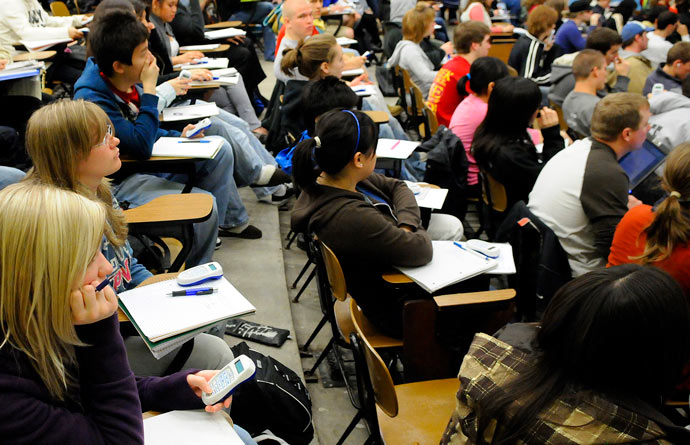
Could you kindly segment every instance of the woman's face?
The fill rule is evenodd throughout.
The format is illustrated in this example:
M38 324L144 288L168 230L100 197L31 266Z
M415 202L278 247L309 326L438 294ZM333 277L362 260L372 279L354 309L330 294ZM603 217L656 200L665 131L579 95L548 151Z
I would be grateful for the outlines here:
M333 57L332 61L323 63L321 69L324 76L334 76L338 78L341 78L344 67L344 62L343 51L340 45L336 44L335 53Z
M435 31L435 26L436 24L433 18L427 26L427 30L425 34L425 36L433 36Z
M113 270L112 264L108 261L100 250L98 250L87 267L86 272L81 284L78 287L85 285L89 285L96 281L99 283L103 281Z
M116 172L121 168L121 161L119 157L119 150L117 146L120 142L118 138L114 136L111 125L108 125L108 129L102 137L101 142L93 146L87 158L82 160L78 163L77 170L78 175L81 182L88 185L100 183L103 178Z
M172 22L175 16L177 9L178 0L153 0L152 7L153 12L158 16L165 22Z

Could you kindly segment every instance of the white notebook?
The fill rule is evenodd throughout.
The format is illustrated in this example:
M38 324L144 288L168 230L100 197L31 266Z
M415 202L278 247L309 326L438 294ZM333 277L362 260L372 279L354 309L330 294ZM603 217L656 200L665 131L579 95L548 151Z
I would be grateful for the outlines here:
M246 31L240 29L234 28L224 28L219 30L207 31L205 33L205 38L208 40L213 40L241 36L246 36Z
M423 266L415 267L395 267L427 291L433 293L443 288L496 268L499 262L487 258L478 253L464 248L463 244L450 241L432 241L433 247L433 258L431 262Z
M188 86L196 86L217 85L221 85L232 86L237 84L239 80L239 76L214 76L213 80L205 81L191 81Z
M179 70L188 69L223 69L228 67L229 62L229 58L212 58L204 57L198 60L194 63L191 63L174 65L173 69L181 69Z
M152 151L152 156L213 159L222 145L223 141L221 138L200 138L194 139L167 137L160 137L154 144Z
M206 444L243 445L242 441L231 425L228 417L224 412L208 413L204 411L193 410L188 411L173 411L148 418L143 421L144 426L145 444L150 445L173 445Z
M144 335L152 341L157 341L221 320L249 313L255 312L255 308L227 279L223 277L194 287L211 287L219 291L209 295L201 295L174 297L167 295L173 291L186 289L177 284L174 279L139 287L119 294L120 301L125 307Z
M20 43L26 47L29 52L33 52L42 51L52 47L58 44L71 42L74 39L68 38L64 39L57 39L37 40L33 40L29 41L25 40L20 40Z
M217 44L211 44L193 45L183 46L179 48L182 51L197 51L214 50L220 47L220 44L216 43Z
M171 107L163 109L161 115L161 121L170 122L184 120L200 120L205 117L215 116L219 114L219 110L215 103L203 103L184 106Z
M420 144L420 142L391 139L383 138L379 138L377 145L376 152L377 157L381 158L400 159L407 159Z

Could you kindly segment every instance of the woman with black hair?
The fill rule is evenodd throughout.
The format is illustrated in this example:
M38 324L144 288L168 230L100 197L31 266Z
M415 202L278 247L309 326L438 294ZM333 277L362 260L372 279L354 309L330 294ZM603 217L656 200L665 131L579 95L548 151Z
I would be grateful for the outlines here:
M522 326L521 346L517 346L515 325L510 336L508 328L497 338L477 333L459 371L460 389L457 395L458 404L442 440L442 444L524 444L564 443L575 444L690 443L690 431L676 426L659 411L665 394L671 390L690 354L690 312L681 288L669 275L657 268L634 265L625 265L590 272L564 285L554 296L547 308L540 327Z
M520 77L507 77L496 81L488 102L488 110L485 118L476 131L472 144L472 152L479 168L488 173L505 187L507 195L508 209L516 202L522 200L527 202L529 194L544 164L564 147L564 141L560 134L559 121L555 111L546 107L540 109L541 95L539 87L531 80ZM527 131L527 127L531 126L535 117L543 137L543 149L540 157Z
M463 226L456 217L432 213L428 231L422 226L419 209L413 193L404 182L374 173L378 132L376 125L365 113L347 110L332 110L322 115L316 124L314 138L300 142L295 151L292 162L294 180L302 192L294 207L291 219L292 229L297 232L314 233L337 254L343 269L349 292L374 324L388 334L400 337L402 333L402 305L408 296L391 292L380 275L394 266L422 266L432 259L432 239L461 239ZM420 298L424 293L415 292L415 297Z

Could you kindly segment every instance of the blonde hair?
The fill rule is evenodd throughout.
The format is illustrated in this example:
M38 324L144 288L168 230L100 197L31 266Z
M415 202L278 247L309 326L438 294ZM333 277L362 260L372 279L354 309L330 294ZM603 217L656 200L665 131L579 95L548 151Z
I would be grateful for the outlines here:
M28 178L58 187L74 191L89 198L102 201L108 208L107 216L108 224L105 234L109 242L117 248L123 248L127 238L127 227L124 215L121 209L113 207L113 198L109 180L104 178L95 193L90 189L79 182L78 171L79 163L88 158L93 147L101 142L107 130L107 126L113 124L105 113L98 105L82 100L60 100L37 110L29 120L26 131L26 147L35 167L29 171Z
M409 10L404 16L402 22L402 30L403 38L417 43L421 42L424 38L430 23L434 20L435 14L434 10L426 2L418 2L415 7Z
M297 68L301 74L310 79L314 79L319 77L321 64L325 62L332 63L337 53L337 40L333 35L327 34L319 34L306 39L300 40L296 48L290 49L283 52L283 57L281 61L281 69L285 74L290 75L292 69Z
M90 261L98 250L102 238L106 214L104 205L73 192L40 183L20 182L4 189L0 194L0 330L2 337L0 348L9 345L25 354L52 396L58 400L64 400L69 389L74 388L76 365L74 347L82 344L77 336L72 319L69 299L76 282L80 285Z

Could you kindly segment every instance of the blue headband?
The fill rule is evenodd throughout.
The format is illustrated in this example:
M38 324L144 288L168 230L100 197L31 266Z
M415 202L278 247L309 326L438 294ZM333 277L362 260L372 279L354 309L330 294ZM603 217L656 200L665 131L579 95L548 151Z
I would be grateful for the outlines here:
M356 153L359 145L360 137L360 125L358 120L356 116L352 111L348 110L342 110L342 111L350 114L355 120L357 127L357 136L356 143L354 149L353 155Z

